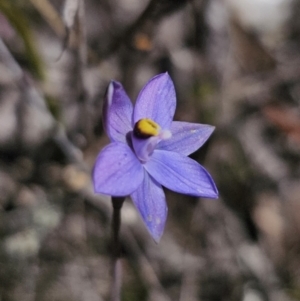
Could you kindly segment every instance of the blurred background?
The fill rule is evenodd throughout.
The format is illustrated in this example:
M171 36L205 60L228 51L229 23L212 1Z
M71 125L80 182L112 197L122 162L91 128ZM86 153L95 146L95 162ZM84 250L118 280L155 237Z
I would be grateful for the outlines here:
M166 191L169 211L165 232L159 245L154 243L129 199L125 202L122 214L123 289L122 300L138 301L285 301L300 300L300 6L298 0L151 0L0 0L0 301L83 301L109 300L111 252L110 242L111 203L109 197L93 194L90 175L97 153L109 142L103 131L101 116L104 92L111 79L121 81L133 102L141 88L152 76L167 70L174 81L177 94L176 120L213 124L217 127L209 141L191 157L207 168L215 180L220 193L219 200L196 199Z

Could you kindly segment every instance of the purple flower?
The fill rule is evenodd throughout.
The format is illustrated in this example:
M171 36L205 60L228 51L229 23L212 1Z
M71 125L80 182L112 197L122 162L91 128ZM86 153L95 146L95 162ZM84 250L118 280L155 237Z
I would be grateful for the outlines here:
M158 242L163 232L167 215L167 206L162 186L177 192L194 196L210 198L218 198L218 192L214 182L208 172L199 164L187 156L202 146L214 130L214 126L173 121L176 105L176 97L173 83L167 72L153 77L144 87L139 94L134 108L129 98L120 83L113 81L109 85L104 105L103 116L105 131L112 142L102 150L97 157L93 172L94 192L115 196L125 196L130 195L152 237Z

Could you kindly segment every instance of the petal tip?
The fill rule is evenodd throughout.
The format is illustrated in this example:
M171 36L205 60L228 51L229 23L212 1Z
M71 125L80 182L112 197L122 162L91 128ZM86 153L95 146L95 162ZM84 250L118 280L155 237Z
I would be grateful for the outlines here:
M117 88L122 87L122 84L119 82L115 80L111 80L109 85L110 85L114 86L112 87L116 89Z
M212 199L218 199L219 198L219 194L217 190L215 193L215 194L210 197Z
M166 207L165 212L163 215L164 217L162 220L160 217L156 217L153 215L148 216L148 218L142 217L142 218L149 233L155 242L158 244L163 234L165 226L167 213L167 209Z
M212 125L209 125L205 124L204 126L205 128L203 129L206 129L206 137L205 141L211 136L214 131L215 131L216 127Z
M207 197L207 198L214 199L218 199L219 197L219 193L217 188L214 182L213 181L212 179L212 185L213 185L212 189L213 189L212 193L210 193Z
M162 73L162 77L163 77L168 81L174 82L173 81L170 76L168 72L164 72L166 73Z
M151 236L157 245L159 243L163 234L164 228L163 226L163 228L158 230L156 227L152 228L151 226L151 228L147 226L147 228Z
M156 219L156 220L151 223L150 224L146 223L147 228L150 234L156 243L158 244L163 234L165 226L167 213L168 211L168 210L166 206L164 215L165 219L157 218Z
M113 100L115 91L119 89L122 89L123 87L121 83L117 81L113 80L111 80L108 86L106 94L106 98L109 104L110 105L111 105Z
M216 128L216 127L212 125L209 125L211 129L212 133Z
M151 78L147 84L149 84L151 81L156 80L161 80L172 81L172 80L168 72L163 72L165 73L161 73Z
M155 236L151 235L153 239L156 244L159 244L160 240L162 236L163 235L157 236Z
M115 82L111 81L108 86L106 94L107 108L109 108L111 106L113 97L114 87L114 83Z

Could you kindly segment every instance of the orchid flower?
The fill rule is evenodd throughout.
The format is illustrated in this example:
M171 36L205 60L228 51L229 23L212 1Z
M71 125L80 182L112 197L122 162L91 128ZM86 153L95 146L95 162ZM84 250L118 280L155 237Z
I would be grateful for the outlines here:
M94 192L114 196L130 196L151 235L157 243L160 239L164 229L167 216L167 208L165 196L162 186L179 193L206 198L218 198L218 192L213 180L207 171L198 163L187 156L194 152L204 144L214 130L213 126L201 124L173 121L176 105L176 98L174 85L167 72L153 77L143 88L139 94L134 108L121 83L114 81L110 82L106 95L103 111L103 120L106 133L112 142L101 150L96 160L93 173Z

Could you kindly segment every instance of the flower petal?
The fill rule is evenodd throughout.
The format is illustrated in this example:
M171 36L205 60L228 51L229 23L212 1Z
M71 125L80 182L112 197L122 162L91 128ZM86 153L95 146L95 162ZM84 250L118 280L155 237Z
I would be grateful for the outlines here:
M210 198L218 198L218 192L213 180L207 171L199 164L195 161L178 153L162 150L155 150L152 155L150 160L144 165L145 168L154 179L164 186L174 191L185 194Z
M167 207L164 192L160 184L159 184L145 171L144 179L142 183L136 191L131 194L131 197L143 220L147 228L154 240L158 243L163 233L167 216Z
M103 110L103 122L105 130L107 134L112 142L117 142L117 141L126 143L126 134L133 129L132 128L131 124L133 112L133 106L122 85L119 82L113 81L109 84L105 98Z
M166 140L161 141L156 148L160 149L176 152L187 156L194 152L202 146L213 132L215 127L213 126L202 124L191 123L174 121L172 122L170 130L172 134L172 137Z
M170 126L175 112L176 104L176 98L175 89L172 81L168 73L164 73L156 76L151 79L144 87L139 94L135 106L133 120L134 124L141 119L146 118L151 119L160 125L162 129L168 129Z
M114 142L105 147L98 156L93 171L93 183L95 192L115 196L125 196L130 194L136 190L143 180L144 174L144 169L128 145L122 143Z

